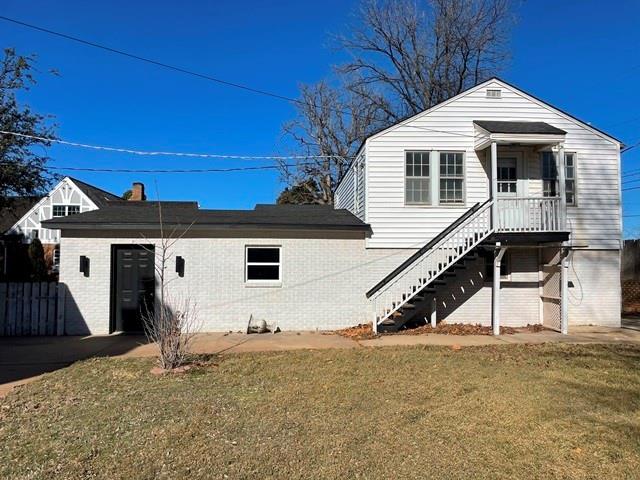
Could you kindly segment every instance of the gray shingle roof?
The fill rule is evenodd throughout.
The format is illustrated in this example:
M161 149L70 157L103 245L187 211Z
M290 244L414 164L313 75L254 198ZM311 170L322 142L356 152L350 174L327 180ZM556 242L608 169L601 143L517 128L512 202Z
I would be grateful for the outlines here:
M544 122L514 121L500 121L474 120L474 123L485 130L491 133L514 134L545 134L562 135L567 133L565 131Z
M111 202L124 202L125 200L111 193L77 179L72 177L69 177L73 183L77 185L77 187L95 203L98 208L102 208L106 206Z
M366 230L370 227L348 211L335 209L331 206L313 205L257 205L254 210L214 210L198 209L196 202L161 202L163 222L166 226L187 226L193 224L193 228L264 228L297 229ZM128 228L145 229L157 228L159 220L159 211L157 202L122 202L111 204L102 209L65 217L55 218L42 223L48 228L73 228L124 229Z

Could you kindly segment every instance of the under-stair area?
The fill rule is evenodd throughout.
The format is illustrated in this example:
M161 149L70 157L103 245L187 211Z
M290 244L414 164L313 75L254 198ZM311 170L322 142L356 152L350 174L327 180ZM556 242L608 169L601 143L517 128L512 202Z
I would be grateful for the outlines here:
M466 212L436 237L415 253L366 293L374 305L374 331L383 330L397 330L410 321L424 315L425 311L434 309L433 303L439 287L445 286L449 277L455 277L457 271L465 268L469 260L477 258L479 245L494 232L491 219L491 208L494 202L490 199L481 204L477 204Z
M476 261L480 254L479 250L483 247L478 246L456 261L435 280L427 284L415 295L409 301L405 303L389 317L378 324L378 332L395 332L404 328L409 328L426 324L435 321L433 310L442 290L448 288L451 281L456 282L459 272L467 270L470 265L476 266Z

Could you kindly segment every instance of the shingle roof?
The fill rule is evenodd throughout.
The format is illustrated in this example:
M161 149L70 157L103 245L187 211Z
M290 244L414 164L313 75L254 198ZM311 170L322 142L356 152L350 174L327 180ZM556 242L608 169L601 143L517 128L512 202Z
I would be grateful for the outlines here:
M69 177L72 182L88 197L95 203L98 208L102 208L106 206L111 202L124 202L125 200L111 193L77 179L72 177Z
M38 202L41 197L35 196L27 196L23 197L9 197L4 199L4 205L0 210L0 234L4 234Z
M161 202L163 223L168 226L187 226L193 224L193 228L263 228L296 229L367 230L369 226L348 211L320 205L257 205L254 210L216 210L198 209L196 202ZM105 208L71 216L57 218L42 222L48 228L102 228L106 229L147 228L157 228L159 220L159 211L157 202L122 202L111 204Z
M490 133L513 134L544 134L563 135L567 132L547 123L543 122L515 121L500 121L474 120L474 123Z

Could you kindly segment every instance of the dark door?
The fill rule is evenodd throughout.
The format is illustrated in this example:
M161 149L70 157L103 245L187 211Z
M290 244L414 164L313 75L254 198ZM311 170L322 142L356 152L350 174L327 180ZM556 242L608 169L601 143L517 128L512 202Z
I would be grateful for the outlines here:
M154 269L154 246L122 246L114 245L112 251L112 303L113 307L112 316L112 331L133 332L143 332L143 313L153 311L154 305L155 280Z

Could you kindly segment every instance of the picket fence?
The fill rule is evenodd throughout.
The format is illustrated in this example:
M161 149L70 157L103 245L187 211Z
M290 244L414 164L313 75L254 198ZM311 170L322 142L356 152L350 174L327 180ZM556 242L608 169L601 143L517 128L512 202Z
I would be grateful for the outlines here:
M64 335L64 285L55 282L11 283L0 283L0 336L27 336Z

